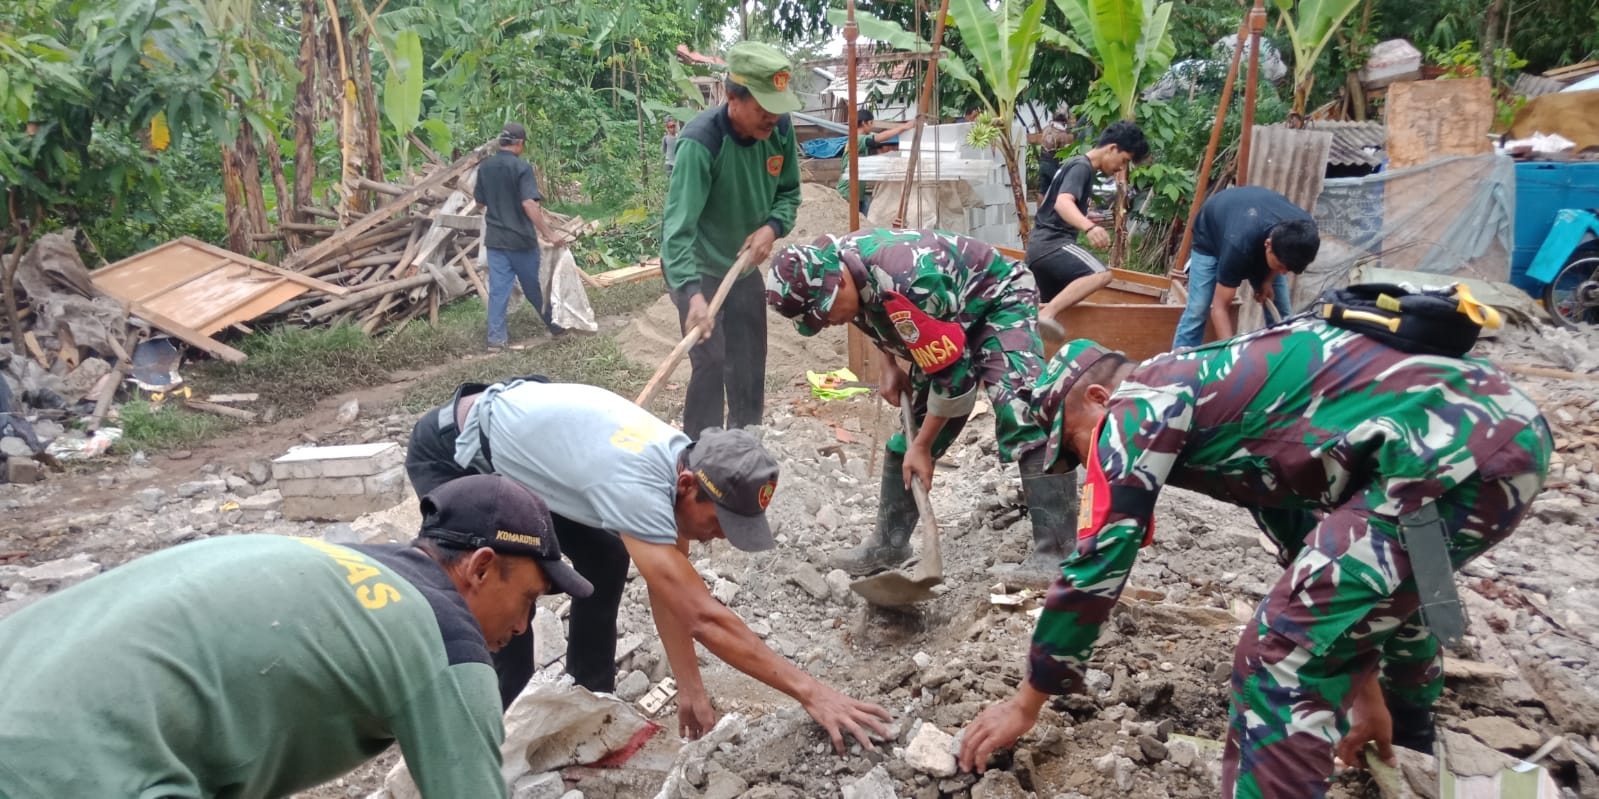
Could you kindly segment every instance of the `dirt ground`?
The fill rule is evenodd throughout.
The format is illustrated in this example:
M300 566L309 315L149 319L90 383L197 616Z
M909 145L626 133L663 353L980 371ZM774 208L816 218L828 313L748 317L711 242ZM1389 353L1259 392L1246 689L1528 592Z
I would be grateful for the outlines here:
M741 553L722 542L695 546L690 555L709 586L775 650L830 685L891 709L896 736L875 751L832 755L822 732L793 701L701 653L706 683L718 710L748 720L741 735L711 750L699 769L666 799L850 797L1204 797L1216 794L1232 650L1243 622L1281 573L1245 511L1184 490L1165 490L1156 511L1156 539L1141 555L1121 604L1102 636L1088 674L1088 695L1054 701L1014 753L1005 753L988 776L934 776L911 766L903 751L927 724L953 736L984 706L1011 693L1023 674L1036 594L1011 609L993 604L991 566L1021 560L1031 539L1014 468L997 462L990 415L977 416L941 464L931 499L943 534L946 577L941 596L907 615L866 607L826 565L826 556L869 533L876 513L878 451L895 419L874 396L827 402L811 397L802 374L845 365L842 330L804 340L774 314L764 441L782 465L780 485L769 511L780 545L771 553ZM1599 414L1594 382L1528 377L1523 384L1543 404L1562 443L1549 485L1516 535L1467 568L1460 582L1472 617L1468 643L1451 657L1439 724L1519 757L1557 735L1563 738L1543 760L1566 797L1599 796L1599 778L1582 753L1599 749L1599 480L1593 469ZM27 568L78 555L104 568L197 538L248 533L406 540L415 530L413 506L348 526L293 522L231 506L273 488L266 462L300 443L405 442L415 417L394 407L407 389L435 380L451 364L323 401L306 417L251 428L188 453L104 460L32 486L0 485L0 553L25 553L0 567L0 619L55 588L28 584ZM652 684L669 675L641 579L632 579L622 605L619 680ZM1599 337L1542 331L1508 335L1485 349L1508 361L1588 371ZM667 774L653 767L568 771L566 786L588 798L654 796ZM676 313L664 302L639 313L620 336L631 358L652 367L676 339ZM377 795L394 752L350 775L301 796L307 799ZM1378 796L1364 771L1341 774L1334 797ZM1499 716L1520 734L1496 738L1478 720ZM354 422L338 422L336 408L354 396L364 409ZM669 386L660 408L679 405L686 371ZM671 728L676 708L668 705L657 718ZM559 600L540 611L559 615Z

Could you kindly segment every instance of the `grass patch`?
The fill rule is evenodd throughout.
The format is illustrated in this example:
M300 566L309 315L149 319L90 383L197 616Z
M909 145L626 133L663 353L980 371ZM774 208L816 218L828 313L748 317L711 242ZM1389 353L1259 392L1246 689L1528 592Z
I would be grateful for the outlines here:
M523 375L541 374L557 382L586 383L606 388L624 396L633 396L647 382L652 370L633 363L622 352L615 338L609 335L574 336L521 351L508 351L494 356L472 360L412 386L402 398L400 405L409 412L419 412L448 401L457 385L466 382L491 383Z
M118 425L124 433L115 448L125 452L176 449L197 445L216 435L232 430L237 426L238 422L209 414L185 410L170 404L154 406L142 399L120 405Z
M631 365L610 336L575 336L557 343L541 339L547 330L535 310L519 299L507 317L511 341L539 341L540 346L462 362L462 357L485 351L486 309L481 299L472 295L442 307L437 326L417 319L398 331L370 337L351 325L307 329L288 325L245 336L237 345L249 357L241 363L208 362L182 370L188 382L201 397L211 393L257 392L263 395L260 410L271 406L282 418L298 417L328 396L389 381L396 372L461 362L436 378L413 387L401 404L414 411L443 402L458 383L474 380L489 382L523 374L544 374L559 381L593 383L628 395L642 387L650 372ZM141 400L120 405L121 449L154 452L191 447L238 427L239 422L170 405L154 407ZM599 319L632 313L656 301L666 289L658 279L590 290L590 300Z

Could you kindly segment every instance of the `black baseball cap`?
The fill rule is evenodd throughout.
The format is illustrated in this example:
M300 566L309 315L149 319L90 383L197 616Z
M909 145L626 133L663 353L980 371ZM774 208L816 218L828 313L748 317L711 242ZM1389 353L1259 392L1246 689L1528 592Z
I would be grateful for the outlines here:
M593 586L563 560L547 506L535 493L513 480L499 475L470 475L452 480L433 490L421 500L422 524L420 535L446 547L458 549L488 548L505 555L531 558L538 561L554 590L579 598L590 596Z
M520 141L524 141L527 137L527 133L525 127L519 123L511 122L507 122L503 127L498 137L502 143L512 143Z
M689 452L688 466L698 482L713 499L722 531L730 543L742 551L766 551L776 546L765 512L777 486L778 465L752 433L738 429L707 428Z

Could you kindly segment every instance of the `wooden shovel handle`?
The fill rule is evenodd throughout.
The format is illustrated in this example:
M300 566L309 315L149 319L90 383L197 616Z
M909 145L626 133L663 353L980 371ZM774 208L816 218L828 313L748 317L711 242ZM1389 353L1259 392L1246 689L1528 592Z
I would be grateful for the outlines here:
M685 355L700 341L702 330L700 324L690 329L657 369L635 400L636 404L646 409L666 379ZM734 284L753 263L752 251L744 250L724 277L708 307L708 317L714 319Z
M911 490L918 510L923 539L923 548L920 562L917 567L918 579L934 576L941 577L943 573L940 537L928 494L921 481L912 477ZM909 392L900 392L900 408L903 428L908 449L917 436L917 427L912 411L912 399Z

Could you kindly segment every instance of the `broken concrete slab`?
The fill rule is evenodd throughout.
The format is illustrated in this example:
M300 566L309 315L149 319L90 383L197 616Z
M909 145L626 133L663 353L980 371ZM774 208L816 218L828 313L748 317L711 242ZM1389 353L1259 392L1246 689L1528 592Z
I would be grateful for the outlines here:
M566 791L565 783L560 774L556 772L528 774L517 779L511 786L511 799L559 799Z
M40 463L29 459L12 457L4 460L5 470L3 482L18 484L30 484L44 480L44 471Z
M792 561L787 564L785 571L788 581L797 586L813 598L819 600L826 600L831 592L831 588L819 571L806 562Z
M889 774L882 764L878 764L861 777L851 782L847 782L841 786L841 799L898 799L893 778Z
M67 558L53 560L23 570L11 586L10 593L15 596L44 593L62 590L82 582L96 575L102 570L102 566L85 553L79 553Z
M971 799L1028 799L1034 795L1023 788L1015 774L1009 771L997 769L990 769L970 789Z
M532 624L534 637L535 661L538 668L542 669L565 655L567 647L566 627L554 612L546 608L541 608L535 613Z
M1528 754L1537 749L1543 742L1544 736L1527 729L1511 719L1501 716L1482 716L1464 721L1460 725L1465 731L1484 744L1493 749L1519 756Z
M651 688L649 679L643 672L635 670L629 672L617 683L615 693L617 697L625 701L632 702L637 700L645 694Z
M938 777L949 777L956 773L957 765L954 747L954 737L944 732L931 723L923 723L906 748L903 759L916 771Z

